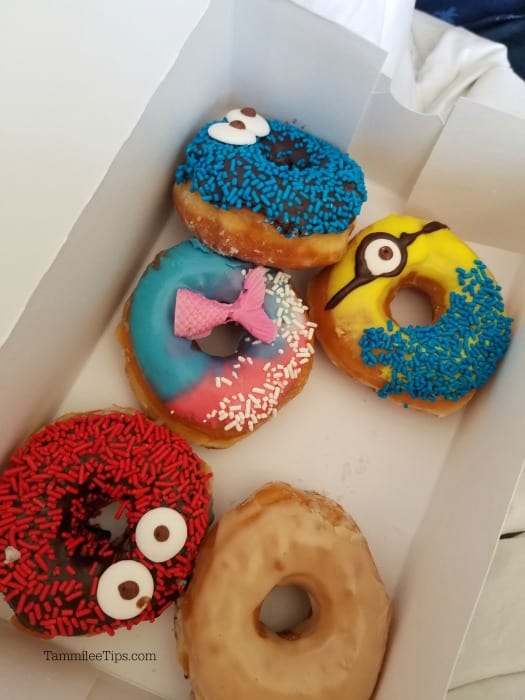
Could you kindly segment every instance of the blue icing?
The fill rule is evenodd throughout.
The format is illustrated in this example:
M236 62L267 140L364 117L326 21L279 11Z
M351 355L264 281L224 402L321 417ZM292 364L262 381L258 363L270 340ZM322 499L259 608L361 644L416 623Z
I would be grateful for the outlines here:
M197 190L203 199L218 207L226 209L246 207L256 212L260 212L286 237L305 236L315 233L338 233L344 231L358 214L367 197L363 174L360 166L347 155L329 143L291 125L269 119L271 131L266 137L258 138L256 144L239 146L222 143L208 136L209 123L202 127L187 148L185 162L177 168L175 179L177 184L192 180L192 190Z
M488 274L485 265L479 261L475 261L475 267L468 271L457 268L458 281L463 293L451 292L448 308L433 325L402 327L394 331L391 322L387 329L381 327L366 329L360 339L361 355L364 363L370 366L383 365L391 368L391 379L377 392L380 397L407 392L411 397L432 401L441 397L454 402L471 391L482 387L496 370L509 345L512 319L504 315L504 306L499 287Z
M245 332L240 341L238 352L229 358L211 356L195 348L191 340L174 335L173 327L176 293L180 287L197 291L207 297L230 303L236 299L242 288L244 276L241 271L254 267L248 263L216 254L196 239L192 238L164 252L157 261L149 265L133 294L129 315L129 329L136 359L147 381L161 399L166 400L174 397L195 385L211 370L217 376L224 374L224 364L233 364L239 354L265 358L274 357L284 344L280 336L271 345L263 343L252 345L253 337ZM274 297L266 295L264 303L265 310L272 319L276 318L277 304Z

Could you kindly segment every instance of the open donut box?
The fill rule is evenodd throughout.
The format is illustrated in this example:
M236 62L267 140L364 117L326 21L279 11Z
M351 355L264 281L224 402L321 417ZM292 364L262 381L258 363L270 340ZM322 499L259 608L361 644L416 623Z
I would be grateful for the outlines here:
M215 471L215 511L217 516L267 481L277 479L327 494L342 503L362 528L393 602L394 615L387 655L375 696L376 700L440 700L445 695L458 653L486 575L525 457L524 386L525 255L523 176L525 157L525 121L462 98L446 122L406 110L391 97L388 78L379 73L385 56L381 50L341 28L281 0L213 0L98 188L0 353L3 412L0 451L2 461L25 435L56 415L116 405L134 406L115 332L123 302L152 254L189 236L171 206L170 192L174 168L196 128L208 119L221 117L229 107L251 104L266 116L289 120L349 151L365 170L370 197L357 223L358 229L394 210L441 220L471 243L502 285L509 314L515 318L512 344L497 374L463 411L444 420L402 409L339 373L318 347L311 376L303 392L272 421L232 448L217 451L195 448ZM28 697L23 688L39 688L39 697L161 698L183 700L190 691L175 660L172 608L154 623L119 631L114 637L64 638L43 642L1 624L3 698ZM45 659L44 650L86 652L84 660L67 663ZM123 661L118 654L155 653L155 660ZM293 275L301 292L311 272ZM3 600L0 611L6 621L12 614Z

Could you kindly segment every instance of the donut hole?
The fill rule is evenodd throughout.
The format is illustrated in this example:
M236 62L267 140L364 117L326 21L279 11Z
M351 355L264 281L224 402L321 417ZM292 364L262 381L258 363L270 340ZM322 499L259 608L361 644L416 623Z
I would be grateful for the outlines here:
M263 629L273 632L283 638L292 640L297 638L305 629L305 623L312 618L312 603L308 591L296 585L281 585L273 588L264 600L259 609L258 620Z
M389 315L400 327L413 326L427 326L432 324L434 319L433 307L430 299L426 292L420 289L413 287L406 287L398 290L390 302L389 309Z
M195 347L210 356L223 357L228 357L236 353L239 347L242 337L247 333L241 325L234 323L228 323L215 327L207 337L193 341Z
M310 166L310 160L308 152L307 140L297 136L292 139L288 136L284 136L278 140L273 141L267 139L260 144L262 153L266 159L275 165L288 169L293 169L304 170Z
M109 533L109 539L113 541L117 540L125 534L127 527L127 522L126 518L122 516L117 520L116 515L120 507L120 503L116 502L112 502L102 507L98 514L89 519L88 523L91 528L98 528L103 531Z

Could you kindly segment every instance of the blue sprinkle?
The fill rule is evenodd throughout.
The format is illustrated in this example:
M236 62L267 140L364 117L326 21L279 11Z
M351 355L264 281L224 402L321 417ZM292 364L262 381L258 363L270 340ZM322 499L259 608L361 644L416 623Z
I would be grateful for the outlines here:
M390 368L390 379L377 393L382 397L398 394L407 393L413 398L419 398L433 402L440 398L456 401L471 391L481 388L496 370L510 343L512 319L504 315L504 306L498 287L486 271L486 266L479 261L475 261L475 267L468 271L457 268L457 278L463 293L452 292L449 297L449 306L436 322L429 326L406 326L393 331L393 322L388 319L386 331L383 327L366 329L360 339L361 355L364 364L371 366L380 364Z
M203 198L220 208L228 209L243 206L263 213L267 221L288 237L307 236L316 233L336 233L344 231L358 214L367 197L362 170L349 156L327 142L290 125L270 119L270 134L250 146L234 146L216 141L207 135L208 123L201 129L186 149L185 162L176 169L175 183L191 182L191 190L199 192ZM306 155L289 165L285 159L295 157L298 149ZM345 189L344 184L355 183L355 189ZM293 142L295 151L283 146ZM274 154L271 160L272 146Z

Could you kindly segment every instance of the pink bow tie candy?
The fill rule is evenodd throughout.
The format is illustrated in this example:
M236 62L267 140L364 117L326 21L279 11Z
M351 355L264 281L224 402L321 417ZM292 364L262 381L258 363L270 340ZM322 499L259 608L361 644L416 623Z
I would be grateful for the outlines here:
M277 327L264 310L263 305L265 293L265 269L260 267L250 269L244 280L243 288L238 297L233 303L223 303L213 299L209 299L199 293L186 289L179 289L176 296L174 324L174 331L175 335L191 339L196 339L208 336L214 328L230 321L237 322L256 338L266 343L271 343L277 335Z

